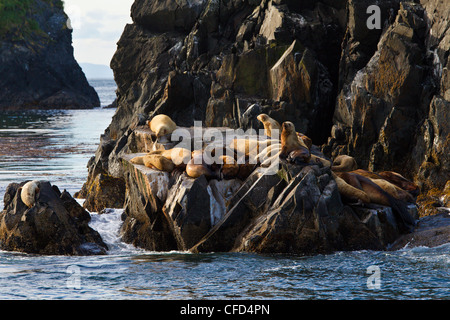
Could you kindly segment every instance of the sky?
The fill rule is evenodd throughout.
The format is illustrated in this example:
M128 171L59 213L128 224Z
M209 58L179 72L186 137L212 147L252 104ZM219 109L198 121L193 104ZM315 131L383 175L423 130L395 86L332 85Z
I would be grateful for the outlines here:
M109 66L112 57L117 47L116 45L127 23L131 23L130 10L134 0L63 0L65 4L65 12L69 16L73 31L72 37L75 57L78 63L87 63L100 64Z

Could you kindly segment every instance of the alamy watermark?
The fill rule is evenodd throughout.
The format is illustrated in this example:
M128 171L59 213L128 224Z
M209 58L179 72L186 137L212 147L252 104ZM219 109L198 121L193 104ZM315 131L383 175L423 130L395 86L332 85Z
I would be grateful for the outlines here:
M376 265L372 265L367 268L366 274L367 274L371 275L367 278L367 280L366 284L368 289L373 290L377 290L381 289L381 268Z
M366 13L370 15L367 20L366 23L368 29L370 30L377 29L381 29L381 10L379 6L377 5L372 5L367 8Z
M81 270L79 266L75 265L71 265L67 267L66 272L66 273L71 274L67 280L66 281L66 287L69 289L73 289L80 290L81 288Z

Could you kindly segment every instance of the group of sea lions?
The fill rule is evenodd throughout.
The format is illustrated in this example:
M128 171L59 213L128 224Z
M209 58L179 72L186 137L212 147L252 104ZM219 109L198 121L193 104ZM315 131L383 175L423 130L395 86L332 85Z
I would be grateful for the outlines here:
M228 146L218 146L228 155L220 156L220 164L205 160L205 154L204 150L191 151L183 148L177 148L153 151L144 156L132 158L131 162L164 171L171 172L177 169L185 171L189 177L196 178L204 175L208 178L223 178L228 179L235 178L246 179L258 164L262 166L278 158L284 159L289 163L300 165L311 164L319 164L326 167L330 167L338 186L338 190L345 201L366 204L378 204L392 207L404 227L408 230L416 223L406 209L407 203L414 203L419 191L418 186L397 173L389 171L375 173L364 170L358 168L355 159L346 155L340 155L333 161L311 154L312 140L304 134L296 132L294 123L287 121L280 124L266 114L261 114L256 118L263 124L266 140L243 138L235 138ZM172 133L178 126L167 115L158 115L148 122L150 128L157 138ZM215 148L209 153L214 157Z
M197 178L203 175L207 178L226 179L236 178L245 179L248 177L255 167L247 161L243 164L238 164L237 159L229 154L235 155L231 148L220 146L210 150L209 154L202 150L197 150L191 151L185 148L176 147L168 150L158 150L152 151L143 156L139 156L131 159L131 163L143 165L147 167L171 173L176 170L181 171L185 171L188 176L193 178ZM174 121L169 117L165 115L157 115L152 120L147 122L150 129L157 139L165 135L171 134L177 127ZM216 162L210 159L204 159L210 155L214 157L217 149L221 149L222 153Z
M412 231L415 225L415 221L406 208L408 204L414 204L419 193L419 187L398 173L392 171L372 172L357 168L356 161L352 157L345 155L337 156L331 168L340 193L343 199L350 202L367 204L372 203L391 207L399 223L401 231L408 232Z

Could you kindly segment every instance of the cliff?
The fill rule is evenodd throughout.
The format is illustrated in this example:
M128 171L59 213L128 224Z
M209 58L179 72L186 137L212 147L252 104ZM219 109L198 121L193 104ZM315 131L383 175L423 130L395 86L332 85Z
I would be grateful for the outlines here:
M89 178L78 196L102 199L102 203L88 202L96 211L106 206L121 203L128 211L129 234L134 234L134 240L148 244L145 228L170 228L153 219L151 213L161 212L160 203L131 193L134 184L130 174L137 171L123 163L124 156L135 148L136 129L157 114L168 114L180 127L191 127L197 119L206 127L263 128L255 116L263 112L280 122L292 121L298 131L307 134L330 160L343 153L355 157L359 167L373 171L386 170L397 171L420 186L423 195L433 189L441 195L450 176L449 78L448 73L450 42L448 6L437 0L418 0L414 2L395 0L377 1L380 12L380 29L369 29L367 9L374 1L364 0L319 0L315 1L277 0L180 0L136 0L131 9L133 23L126 26L111 64L117 85L117 111L101 140L99 149L89 163ZM264 251L258 241L250 245L250 250ZM253 224L255 239L265 231ZM129 191L112 196L119 186ZM145 229L130 230L141 221ZM368 221L371 215L363 213L360 219ZM131 207L141 200L138 207Z
M98 95L87 81L85 76L73 56L72 37L72 32L67 26L68 16L64 13L62 1L58 0L8 0L0 2L0 110L10 109L19 110L28 108L51 109L80 109L91 108L100 106Z

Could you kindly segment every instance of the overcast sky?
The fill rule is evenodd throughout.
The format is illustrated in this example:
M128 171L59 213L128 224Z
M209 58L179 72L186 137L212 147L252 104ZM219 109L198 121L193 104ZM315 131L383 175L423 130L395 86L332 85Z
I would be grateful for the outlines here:
M126 24L132 22L130 16L130 10L134 0L63 0L65 4L65 11L70 18L73 29L73 43L75 59L80 63L89 63L109 65L112 57L116 49L116 44L120 37Z

